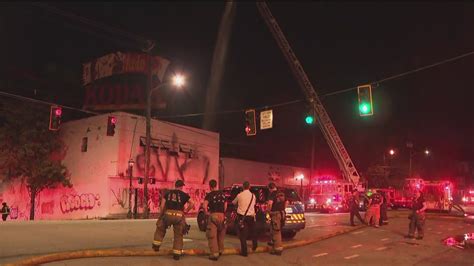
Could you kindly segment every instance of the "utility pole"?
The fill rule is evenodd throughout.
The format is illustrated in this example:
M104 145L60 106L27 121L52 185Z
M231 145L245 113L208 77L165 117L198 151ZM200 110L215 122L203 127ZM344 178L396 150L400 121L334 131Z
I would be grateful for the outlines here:
M147 84L146 95L148 96L146 100L147 101L146 114L146 135L145 158L145 165L144 188L144 202L145 204L143 214L143 218L145 219L149 218L148 193L148 189L147 186L149 181L150 159L150 154L151 132L151 97L149 97L150 93L152 89L152 80L151 57L151 51L156 44L152 41L148 41L148 46L145 51L147 56Z

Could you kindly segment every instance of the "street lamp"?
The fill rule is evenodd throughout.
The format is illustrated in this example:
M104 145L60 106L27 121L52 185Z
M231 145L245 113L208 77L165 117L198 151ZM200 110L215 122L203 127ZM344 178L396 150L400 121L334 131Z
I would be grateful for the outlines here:
M144 200L145 204L144 209L144 217L146 220L149 216L148 193L147 186L149 181L148 180L149 176L150 160L150 154L151 132L151 99L152 93L163 87L168 85L172 85L176 87L182 87L185 83L185 77L179 74L177 74L173 77L172 82L166 82L161 84L154 88L152 88L148 91L147 98L146 124L146 133L145 156L145 166L144 189ZM149 80L149 84L151 88L151 80ZM149 70L151 74L151 69L149 69Z
M300 174L295 177L297 179L295 180L300 180L301 184L300 190L303 202L304 202L303 184L304 176L303 174Z
M426 155L430 155L430 151L427 149L426 148L424 152L425 154Z
M389 153L391 156L395 155L395 150L391 149L390 149Z
M128 219L132 218L131 197L132 199L132 180L133 174L132 176L134 162L133 159L130 159L128 163L129 181L129 197L128 202L129 208L127 216Z

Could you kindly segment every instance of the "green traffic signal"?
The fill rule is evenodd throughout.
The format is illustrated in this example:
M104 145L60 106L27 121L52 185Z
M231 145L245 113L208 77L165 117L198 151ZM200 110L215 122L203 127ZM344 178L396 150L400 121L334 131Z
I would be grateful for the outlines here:
M314 119L313 116L307 115L309 116L306 116L305 120L306 124L310 125L314 123Z
M370 104L366 103L363 103L359 105L359 109L362 114L367 114L371 113L371 111Z
M368 85L357 86L358 93L359 113L360 116L369 116L373 115L373 106L371 88L372 88L370 84Z

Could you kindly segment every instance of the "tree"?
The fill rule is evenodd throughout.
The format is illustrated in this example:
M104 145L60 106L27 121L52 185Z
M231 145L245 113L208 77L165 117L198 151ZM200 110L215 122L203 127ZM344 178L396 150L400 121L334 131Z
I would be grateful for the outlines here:
M0 114L0 170L8 182L15 179L20 179L25 182L30 196L30 220L34 220L35 210L35 198L45 189L54 188L60 185L67 187L71 187L70 176L66 168L61 162L61 156L65 151L64 145L60 139L57 131L50 131L48 127L50 110L49 106L32 104L27 104L13 100L9 101L3 100L1 107L2 111Z

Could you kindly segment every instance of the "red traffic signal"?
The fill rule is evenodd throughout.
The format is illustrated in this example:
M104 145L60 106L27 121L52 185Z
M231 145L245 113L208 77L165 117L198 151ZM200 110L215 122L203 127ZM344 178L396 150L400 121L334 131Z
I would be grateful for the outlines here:
M62 110L62 108L58 106L51 106L50 111L50 117L49 126L49 130L55 131L59 130L61 122Z
M107 136L114 136L115 132L115 128L117 120L117 118L113 116L109 116L108 118L107 127Z
M245 111L245 131L247 136L251 136L256 135L256 113L255 109L249 109Z

